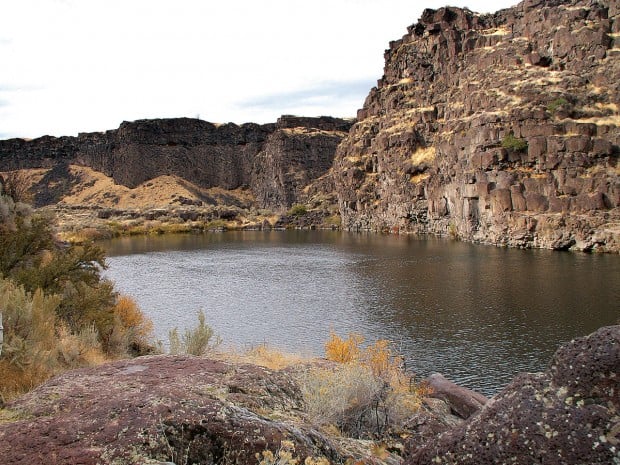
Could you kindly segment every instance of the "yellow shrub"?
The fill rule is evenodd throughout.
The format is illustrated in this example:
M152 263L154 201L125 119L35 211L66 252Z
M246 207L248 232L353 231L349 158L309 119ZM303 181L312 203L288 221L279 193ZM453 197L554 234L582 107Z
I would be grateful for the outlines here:
M400 372L402 364L402 357L394 355L390 347L390 342L383 339L379 339L374 344L367 347L364 352L363 357L364 362L368 365L376 376L383 377L385 376L390 377L394 373Z
M326 358L331 361L339 362L341 366L311 369L301 378L301 386L307 412L313 422L322 427L336 427L344 434L355 437L380 437L396 430L419 408L424 391L405 370L402 357L394 353L389 341L381 339L365 347L361 347L364 339L360 334L351 333L346 340L332 332L328 341L325 345Z
M350 333L347 339L343 339L331 331L330 338L325 344L325 353L328 360L340 363L349 363L356 362L365 365L371 369L376 376L383 376L395 371L399 371L402 364L402 357L393 354L390 341L381 338L365 348L361 347L364 341L364 337L356 333Z
M149 346L152 335L153 327L152 321L142 312L135 301L129 296L122 295L117 298L116 303L113 308L114 320L114 325L108 341L108 351L120 355L129 352L136 352L140 353L145 350Z
M329 340L325 344L325 353L328 360L340 363L348 363L357 361L360 359L361 351L360 346L364 340L363 336L355 333L350 333L348 338L345 340L341 338L335 333L331 332Z

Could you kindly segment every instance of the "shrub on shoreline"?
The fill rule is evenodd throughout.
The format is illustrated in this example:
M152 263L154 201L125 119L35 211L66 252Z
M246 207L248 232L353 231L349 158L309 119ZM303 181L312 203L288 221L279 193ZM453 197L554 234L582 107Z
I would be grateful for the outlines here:
M345 340L333 332L325 345L327 359L336 363L335 366L314 368L309 370L301 376L301 388L307 412L312 422L321 427L336 427L341 433L351 437L362 438L368 437L377 438L387 437L400 429L406 419L419 408L424 389L413 382L411 377L403 369L402 358L394 353L389 342L385 340L379 340L365 347L361 347L365 338L352 332Z
M170 354L174 355L183 354L202 356L216 348L220 343L219 337L215 336L214 330L206 323L205 315L202 310L198 312L198 325L191 329L186 329L183 335L179 336L178 330L176 327L169 332Z
M110 359L151 350L149 325L146 318L135 305L130 319L129 312L121 313L120 308L127 303L115 290L111 282L102 278L101 272L105 267L105 257L102 249L90 243L71 245L60 243L54 236L51 218L35 214L29 206L3 193L0 183L0 300L3 304L4 343L0 357L0 397L5 399L27 391L51 376L65 369L95 364ZM122 333L127 337L116 337Z

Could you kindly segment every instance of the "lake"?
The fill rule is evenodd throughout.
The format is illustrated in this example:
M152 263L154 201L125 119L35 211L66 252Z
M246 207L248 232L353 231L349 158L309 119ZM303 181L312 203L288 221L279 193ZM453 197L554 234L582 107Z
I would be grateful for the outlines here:
M332 330L344 337L351 332L361 333L369 341L388 338L405 357L407 366L421 377L437 371L458 383L488 395L496 393L520 371L542 371L559 345L575 337L585 335L600 327L617 323L620 316L620 257L539 250L518 250L476 245L446 239L323 231L251 231L123 238L102 242L109 255L107 275L121 292L131 295L154 323L157 337L166 343L168 331L175 326L182 330L196 325L198 310L203 309L208 322L227 344L241 349L265 343L285 351L311 355L323 355L323 346Z

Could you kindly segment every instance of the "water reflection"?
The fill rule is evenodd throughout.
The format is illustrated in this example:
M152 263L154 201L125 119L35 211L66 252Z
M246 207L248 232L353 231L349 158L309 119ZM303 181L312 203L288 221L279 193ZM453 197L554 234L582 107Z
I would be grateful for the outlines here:
M423 375L437 370L468 386L490 394L509 381L517 372L542 370L559 343L617 321L620 292L620 262L616 256L607 256L500 249L444 240L331 232L274 231L270 232L243 232L120 239L105 244L110 254L108 274L124 292L133 295L154 320L160 338L165 339L169 328L192 326L198 308L206 309L209 321L224 339L240 345L266 342L288 350L318 354L331 328L345 335L349 331L362 332L368 339L387 338L398 343L412 368Z

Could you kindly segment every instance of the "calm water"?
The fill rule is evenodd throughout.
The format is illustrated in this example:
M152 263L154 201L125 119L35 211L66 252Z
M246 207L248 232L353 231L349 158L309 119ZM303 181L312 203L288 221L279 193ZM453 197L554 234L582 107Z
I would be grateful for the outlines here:
M209 323L226 342L240 348L265 343L292 352L320 355L331 328L343 336L354 330L369 339L386 338L394 341L407 359L407 366L422 376L437 371L458 382L489 395L495 393L520 371L542 371L559 344L618 321L620 314L620 260L618 256L515 250L467 244L448 240L314 231L236 232L118 239L104 244L109 253L107 274L122 292L134 296L144 311L154 320L157 337L166 342L169 329L195 326L198 309L204 309Z

